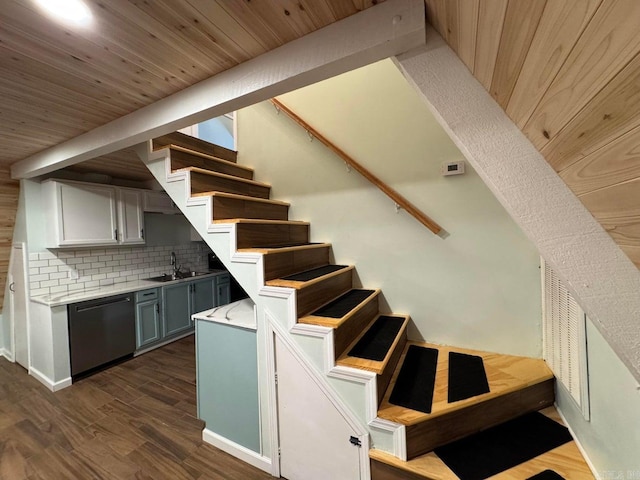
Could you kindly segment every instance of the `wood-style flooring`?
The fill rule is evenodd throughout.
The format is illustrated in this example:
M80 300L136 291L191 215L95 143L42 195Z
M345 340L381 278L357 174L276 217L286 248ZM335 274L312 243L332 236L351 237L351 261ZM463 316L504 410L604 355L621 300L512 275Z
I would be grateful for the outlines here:
M52 393L17 365L0 358L0 480L167 479L238 480L271 479L270 475L240 461L200 440L204 423L196 418L195 359L194 337L190 336L86 378L59 392Z

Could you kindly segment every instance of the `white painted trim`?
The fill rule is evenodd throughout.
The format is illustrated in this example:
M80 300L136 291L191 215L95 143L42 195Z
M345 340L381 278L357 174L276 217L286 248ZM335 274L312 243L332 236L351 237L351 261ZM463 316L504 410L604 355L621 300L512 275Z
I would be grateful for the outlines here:
M280 477L279 433L278 409L277 400L277 388L275 380L276 373L274 337L275 333L270 324L268 317L265 312L262 320L265 327L265 340L266 366L269 377L268 382L268 403L270 436L272 472L270 473L275 477Z
M406 426L377 417L369 422L369 427L392 433L393 437L393 452L388 452L403 461L407 461L406 438Z
M320 29L268 52L109 123L14 164L11 169L13 178L32 178L89 159L129 147L152 138L259 102L408 50L425 42L424 2L420 0L388 0L382 3Z
M341 399L336 396L333 389L328 383L322 375L309 365L303 352L298 345L294 343L290 337L277 322L269 312L265 311L267 322L270 327L300 364L300 365L344 418L357 435L368 435L367 429L345 404Z
M272 462L270 458L261 455L247 448L221 436L206 428L202 432L202 440L207 443L212 445L229 454L259 469L268 473L272 473Z
M640 350L638 346L640 327L637 317L640 310L640 270L629 259L500 107L435 31L428 27L426 47L400 56L396 61L406 78L423 98L436 118L482 179L555 271L605 339L636 379L640 381Z
M563 414L560 409L558 404L556 402L554 405L556 409L565 426L568 428L569 432L572 437L589 468L596 479L600 480L601 478L597 470L588 455L586 451L582 446L580 442Z
M53 392L55 392L72 385L72 378L68 377L57 382L54 382L48 377L34 367L29 367L29 374L37 380L43 384Z
M333 367L327 374L329 378L334 378L363 385L365 396L365 417L368 423L376 418L378 405L377 396L377 375L372 372L338 365Z
M3 348L0 349L0 356L2 356L8 360L9 362L14 363L13 355L12 355L10 351L3 347Z

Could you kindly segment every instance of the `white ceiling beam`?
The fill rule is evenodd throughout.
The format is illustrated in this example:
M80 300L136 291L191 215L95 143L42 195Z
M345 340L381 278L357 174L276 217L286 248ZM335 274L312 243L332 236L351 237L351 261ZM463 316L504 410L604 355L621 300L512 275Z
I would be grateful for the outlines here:
M427 46L398 57L397 62L408 80L423 97L438 120L490 189L556 272L609 344L639 382L640 374L640 271L621 250L524 135L434 30L428 27Z
M391 56L404 52L425 42L424 0L389 0L309 34L134 112L16 163L11 168L12 178L29 178L49 173L58 169L138 144L149 139L259 102Z

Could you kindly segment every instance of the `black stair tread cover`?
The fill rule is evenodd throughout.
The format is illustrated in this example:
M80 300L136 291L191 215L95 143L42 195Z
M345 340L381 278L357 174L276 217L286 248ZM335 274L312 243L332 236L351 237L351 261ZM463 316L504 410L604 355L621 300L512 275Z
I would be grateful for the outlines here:
M374 290L365 290L353 289L326 305L311 313L311 315L333 318L342 318L349 312L364 300L374 293Z
M449 352L449 359L448 388L448 402L451 403L469 398L490 392L489 386L482 357L478 356L454 352Z
M326 265L285 277L283 277L283 280L295 281L299 281L303 282L311 280L337 271L348 267L345 265Z
M348 353L349 356L376 361L382 361L386 356L403 324L405 319L403 317L383 316L379 316L374 323Z
M392 391L389 403L425 413L431 413L433 399L438 353L437 349L422 347L415 345L410 345Z
M527 479L528 480L566 480L561 476L554 471L550 470L546 470Z
M461 480L481 480L507 470L549 451L572 440L567 428L542 414L538 412L533 412L444 446L434 450L437 455Z

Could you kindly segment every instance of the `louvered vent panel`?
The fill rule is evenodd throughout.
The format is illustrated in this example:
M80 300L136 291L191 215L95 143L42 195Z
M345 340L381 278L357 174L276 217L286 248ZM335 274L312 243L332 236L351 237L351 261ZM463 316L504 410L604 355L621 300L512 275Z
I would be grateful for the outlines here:
M543 262L544 267L543 288L544 344L544 357L557 378L571 395L586 417L588 417L588 381L586 361L585 314L549 265Z

